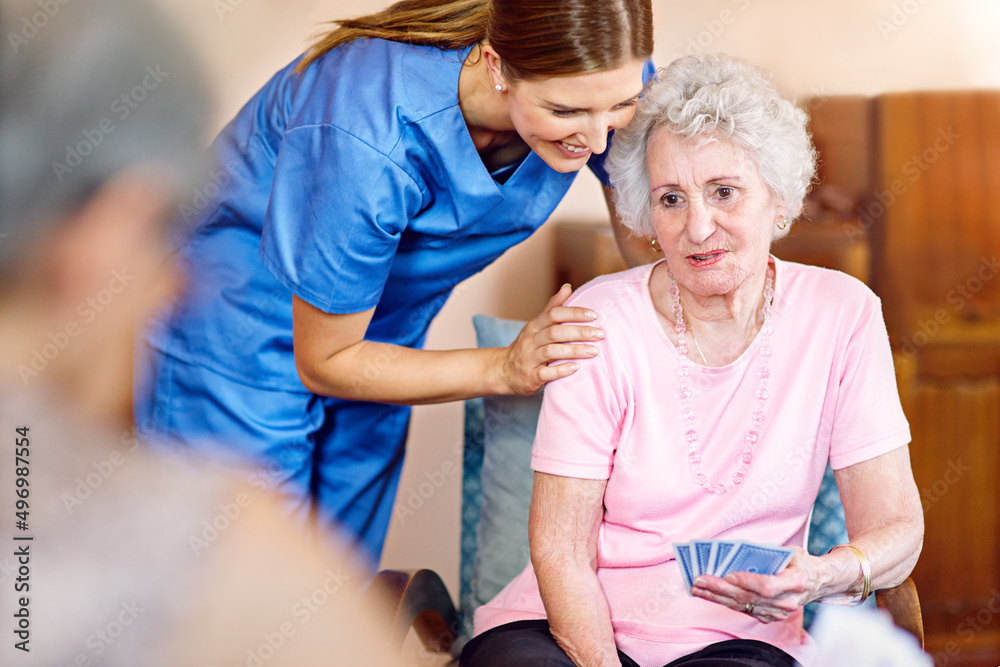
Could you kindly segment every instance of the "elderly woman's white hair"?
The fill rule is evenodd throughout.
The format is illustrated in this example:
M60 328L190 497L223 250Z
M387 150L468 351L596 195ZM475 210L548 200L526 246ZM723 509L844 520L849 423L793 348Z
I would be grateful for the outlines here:
M198 62L150 1L98 0L68 4L64 1L49 4L61 13L0 58L0 202L0 282L30 255L27 250L120 173L137 166L155 167L160 184L181 194L201 180L207 98ZM40 4L34 0L4 0L3 10L12 16L38 18ZM166 222L183 236L178 215Z
M639 237L653 238L655 234L651 219L651 200L647 156L648 140L654 130L661 127L687 139L725 141L743 149L756 166L761 177L780 203L788 207L789 225L783 230L774 227L774 238L786 235L791 223L802 211L803 201L815 174L816 154L806 127L807 119L805 112L780 97L764 71L733 57L721 54L682 57L658 71L658 81L650 84L639 101L634 118L627 127L616 132L606 164L615 193L615 205L623 223Z

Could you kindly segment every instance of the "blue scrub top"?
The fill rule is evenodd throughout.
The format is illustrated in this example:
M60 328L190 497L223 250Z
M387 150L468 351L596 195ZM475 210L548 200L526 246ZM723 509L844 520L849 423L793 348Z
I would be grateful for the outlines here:
M329 313L351 313L376 308L365 338L412 347L422 347L430 322L458 283L486 267L510 247L530 236L551 214L577 175L556 172L531 151L501 186L486 169L472 141L458 103L458 80L468 49L450 51L365 38L328 52L301 74L292 73L298 59L276 74L223 130L212 146L216 163L210 182L220 191L201 211L181 207L196 229L183 254L191 278L186 294L171 315L152 328L150 344L173 357L209 368L232 379L258 387L304 392L293 361L291 293ZM591 168L606 185L604 154L591 156Z

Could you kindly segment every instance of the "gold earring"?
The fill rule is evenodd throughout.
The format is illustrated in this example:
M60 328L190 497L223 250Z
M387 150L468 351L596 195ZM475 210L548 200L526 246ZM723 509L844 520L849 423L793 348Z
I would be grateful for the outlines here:
M662 252L662 248L659 244L658 239L654 237L650 241L650 247L654 253L658 253Z
M782 231L786 229L787 225L785 221L786 220L785 216L782 216L780 220L777 224L778 229Z

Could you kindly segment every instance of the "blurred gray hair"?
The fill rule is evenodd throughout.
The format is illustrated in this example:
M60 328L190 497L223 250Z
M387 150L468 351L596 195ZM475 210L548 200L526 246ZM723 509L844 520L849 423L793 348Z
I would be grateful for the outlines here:
M198 167L203 150L207 100L198 67L177 35L164 27L165 19L140 0L87 0L73 3L3 0L4 39L0 73L0 273L10 270L40 238L51 231L58 218L75 210L114 177L130 167L149 164L168 187L181 187Z
M816 154L806 127L807 113L780 97L764 71L735 58L721 54L685 56L658 71L658 80L647 87L628 126L616 132L606 164L615 193L616 209L624 224L642 238L655 237L651 219L651 199L646 146L653 131L661 127L685 139L713 139L730 143L742 149L755 165L761 178L780 203L788 207L788 226L784 231L774 228L774 239L786 235L792 222L801 212L805 196L815 176Z

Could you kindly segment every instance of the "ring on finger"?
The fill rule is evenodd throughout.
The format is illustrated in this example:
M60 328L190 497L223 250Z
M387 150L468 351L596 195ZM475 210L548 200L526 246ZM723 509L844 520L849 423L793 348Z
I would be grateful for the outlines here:
M753 614L754 606L754 602L746 602L742 607L742 612L751 615Z

